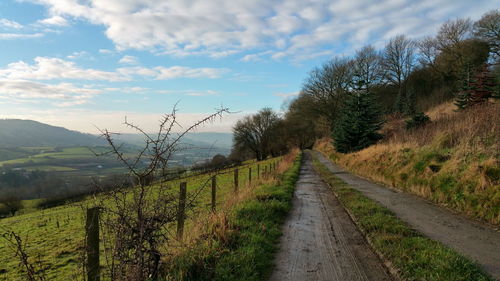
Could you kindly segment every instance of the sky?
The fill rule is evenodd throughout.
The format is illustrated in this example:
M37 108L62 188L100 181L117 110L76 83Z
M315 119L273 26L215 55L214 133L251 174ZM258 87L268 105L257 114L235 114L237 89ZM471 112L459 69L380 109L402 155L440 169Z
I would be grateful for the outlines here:
M310 0L250 0L0 0L0 119L9 118L29 119L90 133L97 133L99 128L119 132L128 131L123 125L124 118L141 126L147 131L154 131L162 114L169 113L176 104L179 119L184 127L225 106L233 112L198 130L201 131L230 132L232 125L241 117L268 106L280 112L285 102L299 93L301 86L309 71L334 56L349 56L368 43L380 49L393 36L404 34L415 39L435 34L444 21L461 17L470 17L473 21L489 10L500 7L500 0Z

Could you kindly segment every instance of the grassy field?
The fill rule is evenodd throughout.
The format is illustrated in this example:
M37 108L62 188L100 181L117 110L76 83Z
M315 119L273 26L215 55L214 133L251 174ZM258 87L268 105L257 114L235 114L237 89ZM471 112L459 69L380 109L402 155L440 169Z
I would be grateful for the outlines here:
M470 280L481 281L492 281L494 280L481 271L477 265L440 243L425 237L411 228L405 223L396 217L391 211L363 195L358 191L350 187L332 173L316 159L313 160L315 168L329 185L344 206L353 217L368 239L375 250L388 260L399 276L404 280L462 281Z
M105 147L95 147L91 148L83 147L69 147L65 148L45 147L19 147L13 149L14 152L7 155L3 152L8 149L0 149L0 159L10 159L8 160L0 161L0 168L13 169L23 169L29 171L33 171L37 170L56 173L66 178L76 176L102 176L116 174L121 174L125 172L122 166L114 157L106 156L96 156L95 153L103 153L109 150Z
M385 139L377 144L355 153L343 154L335 152L329 138L316 143L315 149L323 152L338 164L355 173L398 189L418 195L470 217L482 220L497 226L500 224L500 157L498 143L500 136L500 123L499 125L500 104L495 103L475 107L465 111L455 112L453 104L443 104L426 113L431 117L431 122L425 126L411 131L406 131L402 120L390 120L384 128Z
M37 211L0 220L0 231L10 230L20 234L28 244L27 251L34 259L40 258L41 264L45 271L49 280L72 280L79 275L79 254L84 236L84 209L94 203L90 200L84 200L83 202ZM12 252L5 240L0 238L0 280L23 280L18 264L18 260L13 257ZM218 188L217 201L221 206L233 197L233 174L230 169L226 174L218 176L217 184ZM253 163L240 169L239 177L240 189L244 190L248 181L248 168L252 166L252 177L254 181L257 177L256 172L257 164L261 165L261 173L264 166L279 159L274 158L257 163ZM209 210L210 189L206 186L200 194L196 202L195 210L191 214L201 215ZM185 179L188 186L188 196L198 190L199 186L208 181L211 175L201 175ZM172 181L171 184L175 193L178 189L179 181Z

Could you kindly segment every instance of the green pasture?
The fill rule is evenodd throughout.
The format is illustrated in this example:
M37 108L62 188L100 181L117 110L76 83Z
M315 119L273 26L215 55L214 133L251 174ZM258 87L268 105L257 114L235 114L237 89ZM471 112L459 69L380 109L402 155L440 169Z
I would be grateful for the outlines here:
M16 232L26 241L27 251L34 260L39 260L49 280L72 280L80 275L80 252L84 235L84 219L85 209L94 204L90 198L81 202L65 205L44 210L35 211L0 220L0 234L10 231ZM187 182L188 190L188 201L193 201L194 206L188 213L188 218L210 210L211 191L210 184L211 173L187 178L182 180ZM19 265L19 261L15 258L11 249L5 239L0 238L0 280L24 280ZM233 169L228 169L222 174L217 176L217 201L219 205L234 193L234 174ZM256 179L257 162L255 162L239 168L239 188L244 188L249 179L249 167L252 167L252 179ZM180 179L169 182L172 192L178 192ZM258 162L261 167L261 174L264 170L264 167L278 158ZM196 192L200 193L195 200L190 200Z

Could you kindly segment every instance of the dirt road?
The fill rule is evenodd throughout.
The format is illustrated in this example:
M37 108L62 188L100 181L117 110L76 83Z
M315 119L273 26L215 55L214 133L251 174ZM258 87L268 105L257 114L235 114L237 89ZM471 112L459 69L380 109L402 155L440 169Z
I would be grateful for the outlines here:
M414 195L394 191L381 185L377 184L351 174L329 161L325 156L318 152L314 152L320 161L341 179L354 188L360 191L365 195L370 198L377 201L395 213L398 217L406 222L413 228L432 239L436 240L452 248L463 255L475 260L481 267L495 278L500 280L500 232L494 230L482 224L464 218Z
M360 233L336 198L312 168L312 158L309 153L305 153L304 158L296 188L293 204L293 209L283 228L284 233L280 244L281 248L275 260L276 266L270 280L275 281L300 281L341 280L346 281L369 280L391 280L378 258L371 250Z

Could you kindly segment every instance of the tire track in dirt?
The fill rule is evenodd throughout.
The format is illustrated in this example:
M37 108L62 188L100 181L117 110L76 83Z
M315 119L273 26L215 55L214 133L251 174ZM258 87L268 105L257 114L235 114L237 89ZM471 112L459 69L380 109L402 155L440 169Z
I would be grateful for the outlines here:
M327 280L349 281L360 280L364 281L371 280L391 280L380 260L372 251L357 228L329 188L313 170L311 154L306 152L304 158L296 188L293 201L293 209L283 228L283 235L281 239L280 248L275 260L276 265L270 280L275 281L301 281L310 280L314 281Z
M500 232L480 223L467 219L441 207L435 205L424 199L414 195L402 192L397 192L388 188L351 174L333 163L322 154L320 152L314 151L319 161L323 164L340 179L347 183L351 187L361 192L366 196L378 202L395 213L397 217L408 223L411 227L430 238L446 245L461 254L475 261L487 272L495 278L500 280Z

